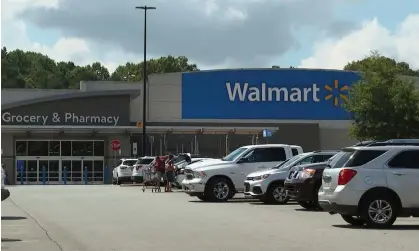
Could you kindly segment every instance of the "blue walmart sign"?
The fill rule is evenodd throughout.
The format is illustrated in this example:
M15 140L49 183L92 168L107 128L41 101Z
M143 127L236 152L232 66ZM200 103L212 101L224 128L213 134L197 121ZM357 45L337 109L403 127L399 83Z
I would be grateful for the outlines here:
M182 80L182 119L290 119L313 120L345 120L350 119L349 115L342 107L343 102L348 101L348 91L352 84L359 80L360 76L352 72L339 71L284 69L274 70L235 70L183 73Z

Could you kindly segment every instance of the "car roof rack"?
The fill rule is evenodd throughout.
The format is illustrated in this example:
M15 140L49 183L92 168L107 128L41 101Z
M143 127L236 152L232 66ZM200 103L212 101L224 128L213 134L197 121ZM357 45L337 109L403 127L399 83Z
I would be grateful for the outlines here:
M419 146L419 142L390 142L384 141L386 142L377 142L367 145L368 147L377 146L409 146Z

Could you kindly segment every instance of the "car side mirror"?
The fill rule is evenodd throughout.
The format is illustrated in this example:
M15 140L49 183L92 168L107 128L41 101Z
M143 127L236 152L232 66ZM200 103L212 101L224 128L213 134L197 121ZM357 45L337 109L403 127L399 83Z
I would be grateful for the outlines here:
M242 163L249 163L249 160L246 158L243 158L239 159L237 163L239 164Z

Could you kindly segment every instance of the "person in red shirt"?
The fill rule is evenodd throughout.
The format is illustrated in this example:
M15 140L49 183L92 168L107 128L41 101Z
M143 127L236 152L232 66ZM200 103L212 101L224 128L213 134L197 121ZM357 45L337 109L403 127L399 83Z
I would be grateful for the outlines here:
M174 163L174 156L171 154L170 154L166 163L166 174L165 172L166 180L167 182L165 191L168 192L173 192L172 189L172 183L174 182L175 178L175 173L174 175L175 170Z
M165 170L165 157L161 157L157 156L155 160L154 166L156 173L156 182L160 182L157 184L160 185L161 180L162 182L162 177L164 180Z

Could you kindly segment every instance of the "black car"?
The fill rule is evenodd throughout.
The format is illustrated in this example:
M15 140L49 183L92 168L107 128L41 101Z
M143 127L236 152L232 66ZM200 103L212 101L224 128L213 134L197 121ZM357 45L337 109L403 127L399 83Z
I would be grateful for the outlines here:
M306 209L313 210L321 210L318 201L318 192L322 184L322 175L324 170L327 166L329 162L323 162L311 164L301 165L293 167L288 174L288 176L284 183L285 189L287 190L289 198L298 202L300 206Z

